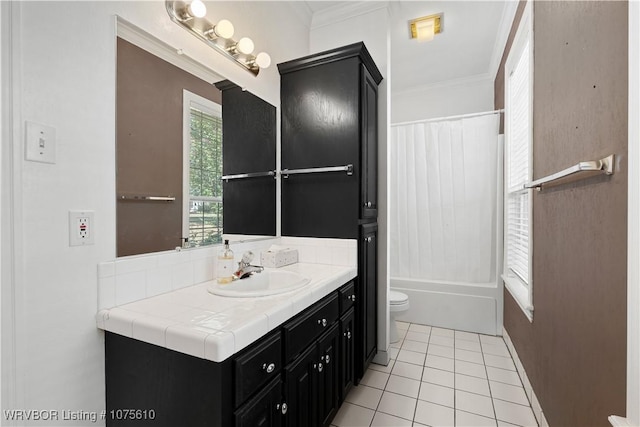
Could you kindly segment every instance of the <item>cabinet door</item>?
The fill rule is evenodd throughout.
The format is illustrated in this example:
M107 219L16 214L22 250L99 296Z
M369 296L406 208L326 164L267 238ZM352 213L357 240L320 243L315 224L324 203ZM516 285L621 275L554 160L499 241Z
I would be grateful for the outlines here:
M339 407L339 397L340 383L339 376L340 372L339 337L339 322L336 322L318 341L318 391L319 421L321 426L328 426L335 415Z
M282 180L282 234L288 236L357 238L357 221L359 217L360 157L359 147L361 127L359 114L360 96L360 60L353 57L284 74L281 79L282 139L282 169L297 169L353 165L353 175L348 175L344 172L333 172L292 175Z
M377 100L377 85L364 65L361 65L361 110L362 124L361 133L361 196L360 200L361 214L361 218L377 218Z
M316 427L318 418L317 379L318 357L316 345L311 345L292 362L285 369L285 401L288 409L284 419L286 427L298 427L303 426Z
M247 402L239 409L235 412L235 427L278 427L282 426L282 380L278 377L266 386L252 399Z
M356 321L357 342L356 353L356 376L358 380L363 376L376 351L377 331L377 223L361 224L359 243L358 286Z
M354 341L355 343L354 327L355 317L354 312L354 308L350 308L340 319L340 369L340 402L344 400L354 383Z
M258 97L227 81L216 84L222 90L223 142L223 175L269 172L276 169L276 108ZM253 178L223 181L223 228L225 234L276 235L276 180L269 176Z

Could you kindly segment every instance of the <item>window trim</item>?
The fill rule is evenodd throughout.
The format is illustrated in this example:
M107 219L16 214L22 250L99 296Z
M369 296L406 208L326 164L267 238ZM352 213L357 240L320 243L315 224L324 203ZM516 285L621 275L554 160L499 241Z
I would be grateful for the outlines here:
M187 90L183 88L183 118L182 122L183 138L183 155L182 162L183 166L182 213L182 233L183 239L189 237L189 210L191 201L189 179L190 170L189 166L190 162L191 130L190 132L191 108L194 107L209 115L222 117L222 106L208 99ZM222 203L221 198L203 197L202 199L206 201L218 201Z
M530 97L529 116L530 123L529 136L529 181L533 175L533 87L534 59L533 54L534 48L532 2L527 2L512 45L505 63L504 91L505 95L505 172L508 171L508 158L510 146L509 141L510 130L508 117L510 109L509 94L509 76L519 61L528 41L529 45L529 64L530 69L529 82ZM502 278L506 287L530 322L533 322L533 288L534 282L532 273L533 243L533 203L532 190L528 189L529 227L529 236L528 265L529 273L528 284L515 275L509 273L509 266L507 262L508 232L507 234L508 214L509 183L505 175L504 186L504 221L503 225L504 239L503 268Z

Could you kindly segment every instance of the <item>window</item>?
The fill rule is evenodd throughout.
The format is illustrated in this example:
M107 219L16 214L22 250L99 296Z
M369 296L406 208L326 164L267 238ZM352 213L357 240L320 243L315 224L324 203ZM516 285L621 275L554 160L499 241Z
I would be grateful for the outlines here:
M532 98L533 72L531 2L528 2L506 62L505 71L505 159L506 174L505 191L505 253L503 278L508 289L531 321L533 314L532 298L531 257L532 238L531 227L531 190L524 189L524 184L532 179Z
M220 105L185 90L183 98L183 143L184 147L183 162L183 195L183 236L188 237L189 247L201 246L221 243L223 230L222 183L222 109Z

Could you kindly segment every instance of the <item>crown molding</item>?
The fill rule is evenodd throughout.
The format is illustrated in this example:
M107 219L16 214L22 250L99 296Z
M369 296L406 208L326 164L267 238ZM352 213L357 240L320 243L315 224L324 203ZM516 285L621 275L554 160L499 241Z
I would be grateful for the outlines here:
M519 3L517 0L506 1L498 28L498 31L489 65L488 74L495 79L502 60L507 42Z
M462 86L483 83L493 83L494 78L495 76L488 73L483 73L481 74L455 79L420 85L409 88L396 91L392 90L392 96L403 95L419 92L455 86Z
M382 9L387 9L389 5L389 1L349 1L314 13L311 22L311 30L329 25L363 15Z
M117 36L160 58L169 63L207 82L212 84L225 79L224 77L217 73L175 48L147 33L128 21L119 16L116 16L116 30Z
M311 29L312 18L314 13L308 5L306 1L288 1L283 3L288 6L298 17L304 24L306 28Z

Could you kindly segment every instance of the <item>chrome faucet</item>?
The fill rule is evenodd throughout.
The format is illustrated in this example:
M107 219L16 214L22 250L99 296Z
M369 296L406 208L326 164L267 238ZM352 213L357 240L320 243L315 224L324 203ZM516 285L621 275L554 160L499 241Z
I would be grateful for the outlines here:
M256 272L259 273L264 270L264 266L258 266L250 264L254 257L253 252L248 251L243 254L242 260L238 264L238 270L234 273L235 277L239 279L243 279L251 276L251 274Z

